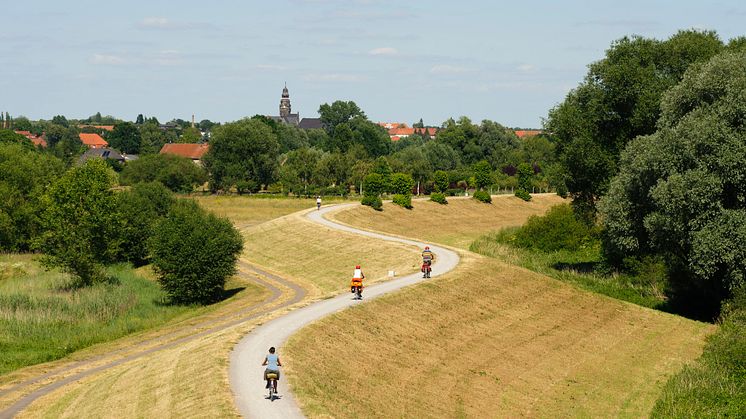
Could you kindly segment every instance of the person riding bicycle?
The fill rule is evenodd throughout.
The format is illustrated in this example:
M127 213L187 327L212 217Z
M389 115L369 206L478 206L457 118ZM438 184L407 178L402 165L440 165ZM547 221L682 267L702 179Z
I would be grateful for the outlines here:
M322 204L321 197L322 196L317 196L316 201L317 210L320 210L321 202Z
M423 265L427 266L431 266L433 261L434 261L435 257L434 253L430 250L429 246L425 246L424 250L421 255L423 261Z
M276 382L280 380L280 371L279 367L283 365L282 364L277 354L275 354L275 347L269 347L269 354L265 356L262 366L267 366L264 372L264 378L267 383L265 388L269 388L270 384L270 381L267 376L270 373L276 374L276 379L275 384L276 387Z
M359 287L362 288L363 286L363 280L365 276L361 269L361 265L356 265L351 282L351 292L354 293L355 291L355 287Z

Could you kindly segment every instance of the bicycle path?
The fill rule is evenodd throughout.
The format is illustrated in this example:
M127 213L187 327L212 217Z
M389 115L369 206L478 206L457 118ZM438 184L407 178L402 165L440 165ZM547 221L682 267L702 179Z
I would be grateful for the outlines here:
M357 304L363 304L377 297L426 280L418 272L365 288L363 301L353 300L351 294L346 293L330 299L320 301L290 312L267 323L253 330L239 341L231 354L229 370L230 382L237 408L244 417L259 418L300 418L304 417L287 385L287 379L283 376L279 383L278 398L273 401L268 400L262 377L264 369L261 364L270 346L275 346L282 360L282 347L290 336L305 326L328 315ZM326 206L317 211L309 212L306 216L312 221L331 228L372 238L411 245L422 249L426 244L420 241L396 237L355 228L328 220L323 216L329 212L360 204L350 204ZM428 244L437 257L430 276L437 277L454 269L459 264L459 257L456 252L438 245ZM341 287L347 287L347 278L340 278Z

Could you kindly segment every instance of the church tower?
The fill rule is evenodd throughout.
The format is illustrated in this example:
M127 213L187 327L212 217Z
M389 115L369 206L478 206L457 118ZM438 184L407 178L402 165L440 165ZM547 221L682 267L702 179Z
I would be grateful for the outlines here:
M282 96L279 107L280 117L285 118L289 116L291 112L291 107L288 90L286 84L282 92Z

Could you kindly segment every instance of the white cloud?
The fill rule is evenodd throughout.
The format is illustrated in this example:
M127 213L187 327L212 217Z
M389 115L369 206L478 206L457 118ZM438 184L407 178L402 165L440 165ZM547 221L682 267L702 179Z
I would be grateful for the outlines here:
M449 65L445 64L439 64L434 66L430 69L430 73L435 74L461 74L466 73L472 71L471 69L465 67Z
M146 17L140 22L138 26L145 28L149 28L166 29L171 28L173 24L167 18L163 17Z
M390 47L381 47L379 48L375 48L369 51L368 54L371 55L386 55L390 56L398 54L398 50L396 48Z
M113 55L99 54L94 54L89 60L90 64L101 65L120 65L125 64L125 60L121 57Z
M358 75L346 74L330 73L332 74L308 74L303 77L305 81L316 82L354 82L365 81L364 77Z
M517 68L519 71L526 72L532 72L536 70L536 66L532 64L522 64L517 67Z

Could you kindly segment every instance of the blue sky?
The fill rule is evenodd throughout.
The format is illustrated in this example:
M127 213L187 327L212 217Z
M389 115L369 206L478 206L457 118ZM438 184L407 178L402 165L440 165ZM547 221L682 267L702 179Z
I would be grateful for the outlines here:
M664 39L683 28L714 29L724 41L746 34L746 6L740 1L511 1L389 1L385 0L159 1L32 1L2 2L0 17L0 110L37 119L62 114L70 118L84 118L98 111L132 121L140 113L166 121L173 118L230 121L256 114L277 114L282 86L287 81L293 110L303 117L316 117L319 104L340 100L354 100L372 120L413 122L422 118L426 124L439 125L449 117L467 116L476 121L490 119L511 127L539 127L547 112L581 81L590 62L600 59L613 40L633 34Z

